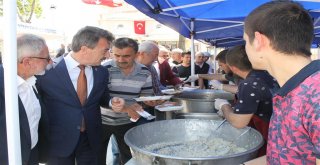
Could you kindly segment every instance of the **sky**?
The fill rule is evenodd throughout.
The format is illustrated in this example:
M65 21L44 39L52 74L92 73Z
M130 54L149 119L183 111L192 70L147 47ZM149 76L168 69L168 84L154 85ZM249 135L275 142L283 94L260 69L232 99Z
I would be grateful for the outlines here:
M41 0L41 4L43 7L43 18L40 22L45 22L46 25L55 29L59 31L65 31L66 35L74 35L70 33L75 33L78 29L86 25L95 25L95 27L97 23L96 21L99 16L99 12L103 12L100 6L90 5L84 3L80 0ZM51 6L55 6L55 8L50 8Z
M49 46L54 49L58 49L61 43L66 44L71 42L72 38L77 31L81 28L88 25L95 26L99 26L97 21L101 13L109 11L106 7L95 5L91 5L83 3L82 0L40 0L41 5L43 9L42 17L39 19L32 18L32 24L44 28L53 29L57 30L57 33L65 37L59 37L59 39L47 42ZM54 5L54 8L50 7Z
M113 29L118 22L110 22L110 20L144 20L148 20L145 15L139 12L133 7L125 3L124 0L114 0L114 1L123 3L123 7L113 8L100 5L92 5L82 2L82 0L40 0L41 5L43 9L42 17L39 19L32 18L32 22L33 26L49 29L57 30L58 35L50 36L50 41L45 37L47 41L48 46L52 53L59 48L62 43L66 45L72 42L72 38L77 31L81 28L88 25L99 27L99 21L102 13L103 16L103 21L102 25L109 30L115 33L117 33L115 29ZM152 37L148 38L154 40L154 37L159 38L159 34L163 39L163 34L169 35L173 37L178 37L177 33L170 29L166 27L162 26L161 29L151 28L147 33ZM148 23L149 27L157 27L152 23ZM132 31L134 33L132 29L126 25L125 27L130 28L125 32ZM109 20L108 24L106 26L106 20ZM112 23L115 23L114 27ZM51 39L56 38L58 39Z

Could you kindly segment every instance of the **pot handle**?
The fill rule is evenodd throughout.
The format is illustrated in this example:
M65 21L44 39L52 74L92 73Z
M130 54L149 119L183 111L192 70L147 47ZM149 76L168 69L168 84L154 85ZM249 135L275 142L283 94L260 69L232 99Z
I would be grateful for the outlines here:
M160 165L159 157L153 157L152 161L152 165Z

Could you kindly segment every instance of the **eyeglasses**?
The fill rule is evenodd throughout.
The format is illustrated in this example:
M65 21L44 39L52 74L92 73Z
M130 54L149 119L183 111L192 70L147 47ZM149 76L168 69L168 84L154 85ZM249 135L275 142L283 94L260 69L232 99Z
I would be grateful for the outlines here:
M48 62L52 61L51 60L50 56L46 57L48 58L40 57L28 57L30 58L43 59L47 61Z

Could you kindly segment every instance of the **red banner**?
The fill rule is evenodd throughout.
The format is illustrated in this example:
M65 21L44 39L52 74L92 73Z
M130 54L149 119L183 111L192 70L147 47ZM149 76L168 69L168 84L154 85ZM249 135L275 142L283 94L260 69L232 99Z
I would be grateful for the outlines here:
M134 21L134 30L136 34L145 34L145 21Z
M98 5L102 5L112 7L117 7L122 6L122 3L116 3L112 1L114 0L82 0L84 3L89 4Z

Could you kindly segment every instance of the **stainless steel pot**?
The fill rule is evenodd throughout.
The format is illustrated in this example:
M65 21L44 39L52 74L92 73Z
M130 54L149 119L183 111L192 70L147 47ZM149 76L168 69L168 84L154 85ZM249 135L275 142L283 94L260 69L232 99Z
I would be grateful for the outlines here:
M155 118L156 121L163 120L167 120L174 119L176 115L177 111L169 111L163 112L156 110L155 111L156 120Z
M201 119L210 120L214 120L218 121L219 120L224 120L216 113L176 113L174 117L176 119Z
M161 112L157 110L155 110L156 121L162 120L179 119L196 119L213 120L224 120L216 113L180 113L180 111L175 111Z
M234 98L234 94L220 90L207 90L195 89L197 90L183 91L182 93L175 95L172 99L172 101L178 102L179 104L183 105L184 109L180 112L185 113L213 113L217 111L214 108L214 100L217 98L229 100L233 100Z
M258 131L251 129L246 133L240 136L248 128L240 129L236 129L226 122L216 130L217 127L222 121L190 119L177 119L175 120L166 120L149 123L132 128L126 133L124 139L126 143L131 149L133 157L136 163L140 165L213 165L237 165L249 160L255 158L258 150L263 144L263 139L261 135ZM144 147L150 145L158 143L169 143L175 141L188 141L200 138L208 138L213 135L217 135L225 140L232 141L240 147L246 148L247 150L241 153L222 156L202 157L198 158L194 157L176 157L169 155L161 155L145 150Z

